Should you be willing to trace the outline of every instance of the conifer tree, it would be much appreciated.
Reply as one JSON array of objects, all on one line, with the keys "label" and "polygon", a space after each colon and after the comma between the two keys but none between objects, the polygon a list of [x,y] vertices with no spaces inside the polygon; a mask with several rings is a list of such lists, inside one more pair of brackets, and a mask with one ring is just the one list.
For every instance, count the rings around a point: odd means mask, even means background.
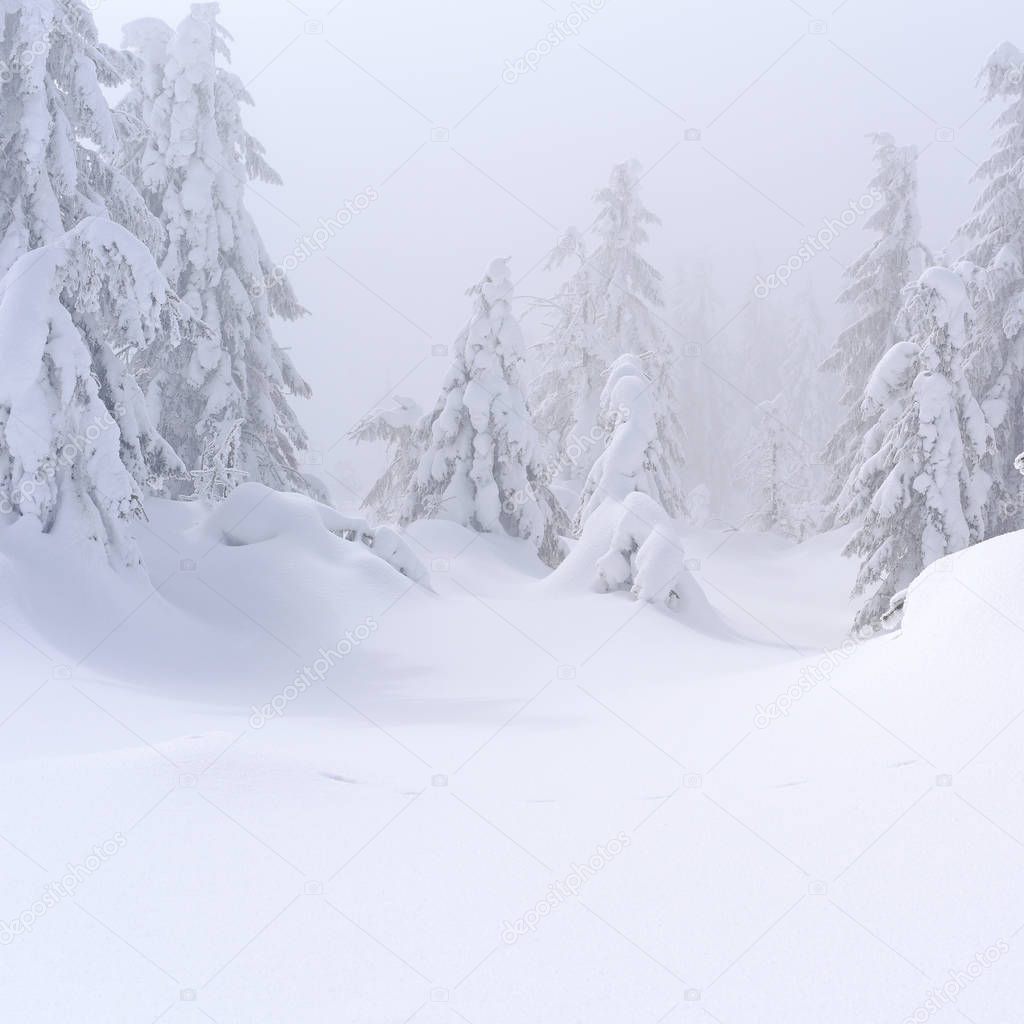
[{"label": "conifer tree", "polygon": [[1003,100],[1006,105],[995,121],[997,135],[991,156],[978,169],[974,178],[983,186],[973,216],[960,232],[972,242],[960,270],[972,281],[971,296],[978,313],[974,334],[972,374],[978,396],[994,432],[995,453],[993,463],[994,489],[987,514],[989,536],[1024,527],[1024,489],[1012,463],[1024,445],[1024,54],[1013,44],[1004,43],[990,56],[980,76],[987,101]]},{"label": "conifer tree", "polygon": [[[600,209],[593,228],[594,244],[588,249],[578,234],[571,231],[551,255],[554,267],[570,257],[577,261],[577,269],[553,301],[558,317],[544,347],[545,365],[533,388],[542,435],[562,451],[570,439],[591,436],[598,426],[601,393],[609,367],[620,355],[631,354],[643,358],[652,389],[661,447],[664,454],[666,482],[665,508],[673,516],[683,511],[683,430],[679,414],[673,346],[668,341],[660,311],[664,305],[661,275],[640,252],[648,240],[648,227],[659,222],[639,199],[640,170],[635,161],[614,166],[609,184],[594,195]],[[585,480],[593,459],[569,468],[572,479]]]},{"label": "conifer tree", "polygon": [[844,490],[852,472],[863,437],[871,427],[862,417],[864,389],[877,363],[893,345],[901,341],[903,290],[922,273],[930,259],[920,240],[920,227],[917,203],[917,148],[898,146],[888,132],[870,136],[875,146],[876,173],[868,188],[878,204],[864,226],[880,236],[845,272],[849,283],[838,299],[852,310],[853,322],[841,332],[821,369],[839,376],[842,383],[841,403],[847,408],[845,417],[825,448],[824,459],[832,475],[826,494],[826,527],[838,524],[840,510],[850,505]]},{"label": "conifer tree", "polygon": [[539,346],[543,360],[543,368],[531,388],[538,426],[544,441],[553,452],[578,451],[577,460],[563,468],[563,476],[570,481],[584,479],[598,454],[604,438],[599,427],[599,400],[608,358],[607,340],[600,330],[602,288],[586,247],[586,241],[575,228],[569,228],[547,259],[546,270],[559,269],[569,262],[574,266],[573,272],[549,304],[555,314],[545,341]]},{"label": "conifer tree", "polygon": [[191,469],[198,468],[209,441],[221,451],[240,420],[234,470],[277,489],[301,491],[323,498],[323,487],[300,471],[299,460],[308,440],[288,400],[293,395],[308,397],[311,391],[273,336],[272,318],[295,319],[305,314],[285,277],[275,271],[244,198],[248,180],[279,184],[281,179],[266,162],[262,145],[243,128],[240,105],[253,102],[239,78],[219,65],[218,59],[229,59],[229,35],[218,21],[219,5],[200,2],[167,40],[165,53],[160,53],[161,30],[151,22],[128,33],[127,41],[135,46],[136,86],[124,109],[143,120],[148,133],[136,162],[140,188],[167,231],[167,242],[160,255],[161,268],[181,298],[211,330],[190,350],[167,353],[143,368],[163,432]]},{"label": "conifer tree", "polygon": [[790,404],[781,394],[776,399],[758,404],[747,451],[740,461],[740,469],[751,495],[752,507],[746,521],[756,529],[801,540],[814,523],[809,482],[810,466],[807,459],[807,449],[802,446],[785,418]]},{"label": "conifer tree", "polygon": [[862,559],[855,592],[871,594],[857,618],[858,627],[872,628],[889,609],[891,603],[928,564],[985,538],[985,512],[992,484],[989,471],[993,432],[968,383],[966,362],[972,312],[963,280],[951,270],[931,267],[907,292],[901,327],[907,340],[894,346],[878,366],[867,389],[866,400],[879,407],[873,418],[882,428],[867,434],[849,490],[855,512],[863,509],[862,524],[846,549]]},{"label": "conifer tree", "polygon": [[0,9],[0,278],[25,252],[53,243],[87,216],[110,216],[151,246],[159,244],[160,227],[131,183],[115,168],[120,152],[115,124],[102,89],[119,84],[126,68],[115,52],[100,44],[90,9],[80,0],[11,0]]},{"label": "conifer tree", "polygon": [[152,422],[146,401],[122,353],[148,350],[179,330],[179,312],[149,251],[138,239],[106,218],[87,218],[56,241],[20,257],[0,284],[0,495],[0,509],[6,518],[30,518],[46,533],[61,530],[72,539],[100,543],[116,568],[138,566],[141,560],[132,535],[132,522],[143,517],[143,489],[159,487],[162,479],[185,468]]},{"label": "conifer tree", "polygon": [[419,403],[409,397],[393,396],[394,408],[378,410],[362,418],[349,434],[349,438],[359,443],[381,442],[386,445],[386,467],[384,472],[375,482],[363,502],[363,507],[372,510],[378,520],[384,522],[397,522],[400,518],[417,469],[429,436],[429,420],[425,418]]},{"label": "conifer tree", "polygon": [[511,308],[512,288],[506,259],[493,260],[481,282],[467,292],[474,302],[471,320],[456,342],[456,354],[426,428],[430,432],[408,495],[403,520],[407,522],[423,518],[446,518],[481,532],[501,532],[530,541],[547,564],[554,565],[562,558],[560,535],[568,531],[565,516],[550,490],[540,440],[527,408],[522,379],[524,352],[521,328]]}]

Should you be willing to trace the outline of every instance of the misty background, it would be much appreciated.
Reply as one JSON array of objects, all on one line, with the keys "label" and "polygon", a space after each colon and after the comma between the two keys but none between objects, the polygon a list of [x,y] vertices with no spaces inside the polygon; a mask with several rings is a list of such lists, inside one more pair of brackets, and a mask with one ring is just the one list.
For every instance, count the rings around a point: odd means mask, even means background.
[{"label": "misty background", "polygon": [[[975,6],[936,0],[859,0],[810,5],[790,0],[672,3],[662,0],[431,2],[222,0],[222,20],[234,36],[232,67],[256,99],[246,124],[263,142],[285,186],[250,185],[250,204],[274,261],[281,262],[348,203],[366,206],[319,251],[309,247],[290,277],[311,317],[276,329],[314,390],[313,400],[295,405],[310,434],[314,465],[342,506],[354,506],[381,467],[384,452],[344,440],[353,423],[395,392],[431,404],[448,364],[447,350],[469,315],[465,292],[494,256],[510,256],[520,296],[548,296],[560,279],[542,270],[546,255],[567,225],[588,226],[595,212],[590,198],[617,162],[635,157],[644,166],[643,200],[664,222],[653,234],[649,255],[665,276],[669,303],[696,259],[709,261],[723,325],[752,299],[753,281],[786,261],[806,239],[865,193],[872,171],[869,132],[891,131],[899,144],[919,146],[923,237],[936,252],[944,250],[977,197],[969,178],[988,151],[995,106],[983,110],[975,76],[1020,8],[1006,0]],[[781,294],[812,286],[831,334],[842,269],[870,243],[860,220],[797,274]],[[175,24],[189,12],[186,0],[102,0],[95,13],[104,40],[119,43],[122,24],[147,14]],[[538,313],[526,320],[527,338],[535,339],[544,323]],[[532,54],[535,68],[519,74],[515,63]],[[538,45],[551,31],[565,39],[551,47]]]}]

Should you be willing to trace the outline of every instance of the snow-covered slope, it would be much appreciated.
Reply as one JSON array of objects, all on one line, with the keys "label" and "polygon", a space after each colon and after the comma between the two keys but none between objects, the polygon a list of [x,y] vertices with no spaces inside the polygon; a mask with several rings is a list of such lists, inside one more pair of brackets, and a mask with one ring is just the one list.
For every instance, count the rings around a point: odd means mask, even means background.
[{"label": "snow-covered slope", "polygon": [[[759,1022],[905,1020],[917,1011],[939,1021],[1012,1019],[1019,994],[1024,867],[1020,741],[1024,537],[1007,536],[935,565],[912,591],[903,634],[861,645],[845,644],[850,568],[841,558],[842,534],[796,547],[748,534],[684,533],[693,573],[725,628],[715,633],[622,594],[601,594],[569,578],[550,580],[527,543],[475,534],[447,522],[417,523],[407,540],[430,573],[433,592],[401,576],[364,546],[322,534],[313,522],[265,531],[258,518],[218,534],[195,507],[158,503],[143,543],[156,594],[125,584],[84,590],[87,569],[73,559],[45,576],[38,538],[22,536],[3,550],[0,619],[22,633],[4,638],[0,765],[0,976],[7,1018],[26,1021],[451,1022]],[[963,974],[955,1005],[928,1014],[928,994],[950,980]]]}]

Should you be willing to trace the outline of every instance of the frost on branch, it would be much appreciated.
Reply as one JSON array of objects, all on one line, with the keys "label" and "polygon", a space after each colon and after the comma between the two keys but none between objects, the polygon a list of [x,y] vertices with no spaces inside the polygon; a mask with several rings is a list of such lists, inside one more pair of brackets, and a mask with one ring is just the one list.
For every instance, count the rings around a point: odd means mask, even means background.
[{"label": "frost on branch", "polygon": [[143,516],[142,490],[185,468],[157,430],[125,357],[177,336],[179,316],[149,250],[124,229],[106,219],[88,218],[57,242],[24,255],[0,282],[0,502],[7,518],[33,518],[45,533],[59,529],[102,545],[115,568],[140,564],[130,524]]},{"label": "frost on branch", "polygon": [[198,468],[189,471],[193,486],[192,498],[202,501],[221,501],[246,479],[244,472],[237,468],[237,453],[241,424],[239,420],[232,423],[224,424],[223,436],[211,436],[205,439]]}]

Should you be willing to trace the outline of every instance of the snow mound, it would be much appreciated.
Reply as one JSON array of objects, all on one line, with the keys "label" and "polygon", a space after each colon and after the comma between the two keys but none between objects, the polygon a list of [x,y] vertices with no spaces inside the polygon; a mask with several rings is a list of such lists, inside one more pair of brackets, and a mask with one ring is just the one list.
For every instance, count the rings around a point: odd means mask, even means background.
[{"label": "snow mound", "polygon": [[[149,499],[138,536],[145,572],[122,574],[97,561],[90,546],[63,534],[42,534],[25,519],[0,532],[0,619],[18,632],[26,656],[75,666],[75,679],[90,676],[133,685],[144,679],[150,692],[169,688],[231,703],[266,699],[326,650],[336,649],[348,632],[378,622],[397,601],[431,600],[428,573],[398,533],[337,512],[302,495],[280,493],[250,482],[213,508],[203,503]],[[390,657],[380,644],[368,643],[345,657],[336,680],[379,677]]]},{"label": "snow mound", "polygon": [[363,518],[343,514],[304,495],[275,491],[262,484],[251,482],[240,486],[222,502],[216,505],[195,529],[211,543],[240,547],[281,539],[312,552],[330,555],[336,549],[338,539],[361,543],[403,575],[429,588],[429,573],[402,537],[392,528],[385,526],[373,527]]},{"label": "snow mound", "polygon": [[556,590],[627,591],[636,599],[682,614],[691,625],[718,630],[723,626],[701,588],[691,575],[683,544],[675,524],[652,498],[640,492],[632,492],[621,502],[607,498],[587,520],[583,533],[564,562],[543,585]]},{"label": "snow mound", "polygon": [[[993,539],[938,560],[926,568],[910,587],[906,602],[902,630],[904,639],[933,645],[961,659],[975,657],[980,649],[997,650],[1005,647],[1007,636],[1019,641],[1024,651],[1024,596],[1024,532],[1017,532]],[[970,637],[970,650],[965,651],[964,637]]]},{"label": "snow mound", "polygon": [[994,783],[997,767],[1019,773],[1018,755],[1021,733],[1010,729],[1021,709],[1021,666],[1024,658],[1024,531],[992,539],[934,562],[910,584],[900,631],[859,644],[854,655],[837,671],[832,684],[899,739],[928,770],[960,766],[955,777],[959,786],[966,770],[975,772],[975,784]]}]

